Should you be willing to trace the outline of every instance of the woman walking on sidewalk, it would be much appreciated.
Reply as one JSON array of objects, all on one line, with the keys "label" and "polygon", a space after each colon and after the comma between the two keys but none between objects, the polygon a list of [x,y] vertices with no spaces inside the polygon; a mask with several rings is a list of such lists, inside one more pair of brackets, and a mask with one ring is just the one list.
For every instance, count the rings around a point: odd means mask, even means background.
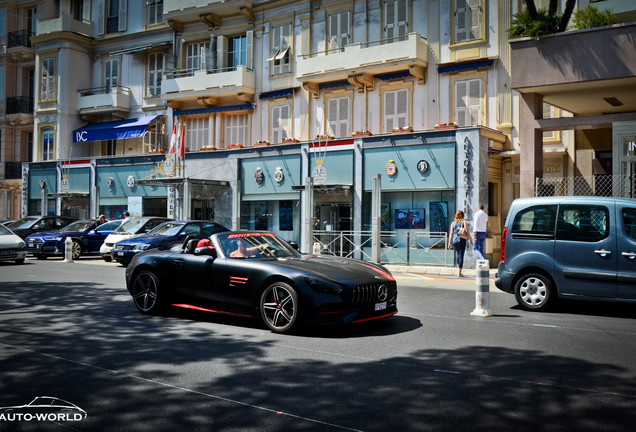
[{"label": "woman walking on sidewalk", "polygon": [[448,249],[454,249],[456,257],[458,269],[458,277],[463,277],[462,271],[467,240],[472,243],[472,239],[470,238],[468,225],[464,218],[464,211],[458,210],[455,215],[454,222],[451,224],[449,234],[449,240]]}]

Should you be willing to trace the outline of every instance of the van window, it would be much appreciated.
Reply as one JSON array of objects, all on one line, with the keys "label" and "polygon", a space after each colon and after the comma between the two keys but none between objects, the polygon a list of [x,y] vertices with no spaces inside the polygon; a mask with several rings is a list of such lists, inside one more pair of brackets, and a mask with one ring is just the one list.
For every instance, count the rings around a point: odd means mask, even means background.
[{"label": "van window", "polygon": [[530,207],[521,211],[516,215],[512,225],[512,234],[528,234],[545,236],[546,235],[554,235],[557,210],[557,205],[538,205]]},{"label": "van window", "polygon": [[609,211],[607,207],[594,205],[561,205],[559,209],[559,214],[557,226],[557,240],[562,240],[588,242],[596,242],[604,239],[609,236]]},{"label": "van window", "polygon": [[636,241],[636,208],[624,208],[622,211],[623,222],[625,229],[625,234],[631,239]]}]

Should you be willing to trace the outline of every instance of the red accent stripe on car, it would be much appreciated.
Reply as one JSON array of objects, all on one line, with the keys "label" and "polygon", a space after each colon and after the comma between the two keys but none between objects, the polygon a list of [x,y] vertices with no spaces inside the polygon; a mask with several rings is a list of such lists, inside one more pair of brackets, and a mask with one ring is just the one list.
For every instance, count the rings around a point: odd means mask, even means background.
[{"label": "red accent stripe on car", "polygon": [[251,315],[247,315],[229,312],[223,311],[214,310],[200,307],[187,304],[173,304],[172,306],[188,309],[207,312],[215,313],[233,316],[250,318],[252,317]]},{"label": "red accent stripe on car", "polygon": [[387,278],[391,281],[395,281],[395,279],[390,274],[383,271],[382,270],[372,266],[362,263],[357,263],[359,264],[366,267],[371,269],[379,273]]},{"label": "red accent stripe on car", "polygon": [[230,279],[230,283],[242,284],[246,284],[248,280],[248,278],[247,277],[243,277],[231,276]]},{"label": "red accent stripe on car", "polygon": [[374,320],[389,317],[396,314],[397,312],[398,311],[376,317],[372,317],[353,321],[353,323],[357,323]]}]

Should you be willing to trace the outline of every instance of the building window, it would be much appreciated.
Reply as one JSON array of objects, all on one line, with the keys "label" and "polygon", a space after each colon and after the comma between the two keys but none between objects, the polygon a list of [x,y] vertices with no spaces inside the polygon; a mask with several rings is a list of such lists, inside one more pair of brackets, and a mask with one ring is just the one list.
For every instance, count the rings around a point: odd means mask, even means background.
[{"label": "building window", "polygon": [[54,160],[54,130],[52,127],[42,128],[42,146],[41,151],[42,161],[47,161]]},{"label": "building window", "polygon": [[[560,118],[560,110],[549,104],[543,102],[543,114],[542,118],[546,119],[555,118]],[[560,135],[559,131],[550,131],[546,132],[543,132],[543,137],[544,143],[553,143],[560,142]]]},{"label": "building window", "polygon": [[271,71],[271,75],[277,75],[291,72],[291,66],[290,62],[291,56],[291,24],[285,24],[285,25],[274,27],[271,30],[272,49],[268,61],[272,63]]},{"label": "building window", "polygon": [[152,0],[147,2],[148,12],[148,26],[153,25],[162,24],[163,20],[163,0]]},{"label": "building window", "polygon": [[[192,43],[187,45],[186,50],[186,67],[187,71],[191,73],[201,69],[204,63],[205,56],[210,52],[208,42],[200,42],[196,43]],[[211,58],[211,52],[208,57]]]},{"label": "building window", "polygon": [[337,13],[329,15],[329,28],[327,45],[329,53],[341,52],[350,41],[349,28],[350,28],[349,11]]},{"label": "building window", "polygon": [[56,64],[55,59],[50,57],[51,58],[43,58],[41,65],[41,77],[40,100],[43,101],[50,101],[55,99],[56,95],[56,91],[55,87],[56,83]]},{"label": "building window", "polygon": [[74,20],[78,21],[82,21],[83,19],[84,0],[72,0],[71,5],[71,10]]},{"label": "building window", "polygon": [[210,132],[210,117],[200,117],[196,118],[192,118],[185,120],[185,132],[184,147],[190,151],[199,151],[203,146],[207,146],[212,144]]},{"label": "building window", "polygon": [[148,62],[148,93],[152,96],[157,96],[161,94],[162,76],[164,72],[165,62],[165,53],[153,53],[149,55]]},{"label": "building window", "polygon": [[485,11],[482,5],[482,0],[455,0],[455,9],[453,13],[454,23],[454,43],[460,43],[483,39],[486,37],[483,33],[485,17]]},{"label": "building window", "polygon": [[276,144],[280,143],[286,138],[291,137],[290,131],[291,119],[291,108],[289,104],[285,104],[281,105],[274,105],[271,109],[271,131],[270,135],[273,143]]},{"label": "building window", "polygon": [[455,82],[455,121],[460,126],[476,126],[481,124],[482,111],[481,107],[482,101],[482,88],[480,79],[470,79],[472,80],[459,81]]},{"label": "building window", "polygon": [[408,0],[389,0],[385,2],[384,7],[385,24],[384,28],[386,40],[388,42],[404,40],[408,38],[409,27],[408,16]]},{"label": "building window", "polygon": [[103,149],[104,155],[111,156],[116,155],[117,153],[117,149],[116,140],[106,140]]},{"label": "building window", "polygon": [[409,116],[409,89],[397,89],[399,90],[387,91],[384,94],[384,118],[385,132],[388,132],[395,128],[408,126]]},{"label": "building window", "polygon": [[233,37],[228,38],[227,66],[229,70],[236,70],[236,66],[246,65],[247,55],[246,47],[247,39],[245,35],[241,36]]},{"label": "building window", "polygon": [[328,134],[338,138],[346,137],[350,135],[349,118],[350,118],[349,111],[349,107],[350,105],[348,96],[329,99],[328,104]]},{"label": "building window", "polygon": [[127,0],[107,0],[108,5],[107,12],[106,29],[106,33],[111,33],[124,31],[126,30],[127,12]]},{"label": "building window", "polygon": [[104,86],[106,91],[110,91],[111,88],[119,86],[119,59],[108,59],[104,64]]},{"label": "building window", "polygon": [[226,145],[231,144],[241,144],[246,145],[248,141],[248,118],[247,114],[225,114],[225,128],[224,141]]}]

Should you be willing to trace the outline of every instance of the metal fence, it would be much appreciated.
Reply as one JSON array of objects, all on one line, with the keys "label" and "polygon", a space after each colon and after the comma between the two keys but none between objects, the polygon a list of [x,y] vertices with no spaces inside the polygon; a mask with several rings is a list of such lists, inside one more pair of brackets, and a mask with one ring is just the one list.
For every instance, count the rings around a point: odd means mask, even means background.
[{"label": "metal fence", "polygon": [[535,185],[535,196],[602,196],[626,198],[636,198],[636,176],[618,175],[594,175],[592,176],[582,176],[551,178],[536,178]]},{"label": "metal fence", "polygon": [[[380,241],[380,262],[386,264],[423,265],[431,265],[454,266],[454,253],[446,247],[448,243],[448,233],[415,230],[406,232],[398,231],[382,231]],[[314,231],[314,245],[320,247],[320,254],[359,259],[366,261],[372,261],[372,231]]]}]

